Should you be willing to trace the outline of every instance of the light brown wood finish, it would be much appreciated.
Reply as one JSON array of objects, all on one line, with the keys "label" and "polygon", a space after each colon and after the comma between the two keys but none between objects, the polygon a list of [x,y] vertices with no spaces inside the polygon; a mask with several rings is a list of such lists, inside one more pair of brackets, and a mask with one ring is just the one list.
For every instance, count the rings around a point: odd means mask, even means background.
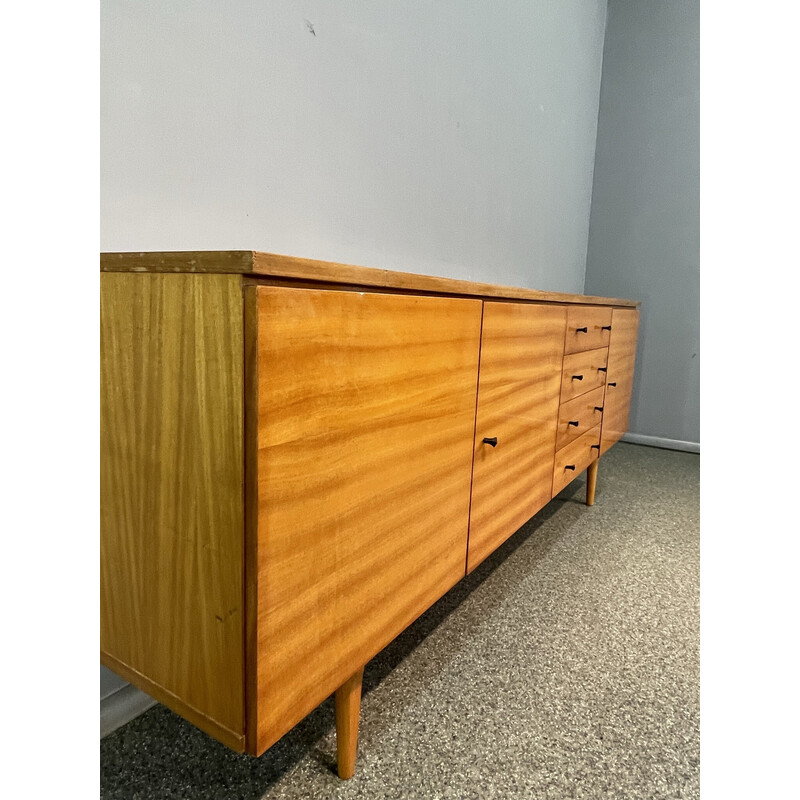
[{"label": "light brown wood finish", "polygon": [[595,500],[596,490],[599,459],[594,459],[589,465],[587,469],[587,486],[586,505],[591,506],[594,504]]},{"label": "light brown wood finish", "polygon": [[243,274],[382,289],[392,289],[417,292],[573,304],[571,303],[627,306],[634,307],[640,305],[636,301],[553,292],[444,278],[252,251],[189,251],[191,252],[101,253],[101,271],[175,272],[233,272]]},{"label": "light brown wood finish", "polygon": [[[563,307],[490,302],[484,304],[473,475],[467,572],[472,570],[551,499],[551,485],[566,314]],[[497,437],[496,447],[483,442],[484,438]]]},{"label": "light brown wood finish", "polygon": [[564,356],[560,400],[562,404],[574,398],[605,384],[608,353],[607,347],[595,350],[575,353]]},{"label": "light brown wood finish", "polygon": [[349,779],[354,775],[357,754],[358,734],[363,674],[362,667],[335,691],[335,709],[337,744],[337,760],[338,774],[341,779]]},{"label": "light brown wood finish", "polygon": [[258,287],[258,574],[247,578],[257,581],[257,754],[262,752],[340,686],[464,575],[480,336],[481,302],[473,300]]},{"label": "light brown wood finish", "polygon": [[245,708],[245,738],[247,753],[257,755],[258,731],[257,709],[258,705],[258,589],[258,427],[258,307],[257,288],[247,284],[243,278],[244,333],[245,337],[244,360],[244,560],[245,606],[244,654],[245,664],[244,686]]},{"label": "light brown wood finish", "polygon": [[567,327],[565,339],[565,354],[600,348],[608,346],[612,319],[612,308],[603,307],[579,305],[569,307],[567,313]]},{"label": "light brown wood finish", "polygon": [[242,377],[243,345],[242,301],[239,276],[106,274],[101,276],[100,522],[101,624],[101,661],[231,747],[241,750],[244,745],[242,532],[243,528]]},{"label": "light brown wood finish", "polygon": [[553,474],[553,483],[552,496],[554,497],[587,468],[598,456],[601,430],[599,425],[556,453]]},{"label": "light brown wood finish", "polygon": [[605,394],[601,450],[602,455],[628,431],[630,402],[632,393],[639,318],[638,309],[613,309],[612,336],[609,347],[607,382]]},{"label": "light brown wood finish", "polygon": [[605,389],[601,386],[593,390],[577,397],[560,405],[558,415],[556,450],[558,450],[578,438],[584,433],[602,422],[603,406]]}]

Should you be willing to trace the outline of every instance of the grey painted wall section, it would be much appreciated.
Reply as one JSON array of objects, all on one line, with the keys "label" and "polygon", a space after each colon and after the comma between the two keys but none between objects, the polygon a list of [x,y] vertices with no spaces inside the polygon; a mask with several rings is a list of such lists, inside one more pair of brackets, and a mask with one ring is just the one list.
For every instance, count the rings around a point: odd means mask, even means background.
[{"label": "grey painted wall section", "polygon": [[[448,0],[402,3],[291,1],[221,3],[217,0],[129,2],[104,0],[101,9],[101,250],[253,249],[415,272],[560,291],[583,292],[606,7],[605,0],[507,0],[501,3]],[[101,692],[111,697],[124,683],[101,667]]]},{"label": "grey painted wall section", "polygon": [[585,288],[586,293],[637,298],[643,300],[636,379],[632,404],[631,432],[699,444],[699,0],[671,0],[667,2],[643,2],[639,0],[609,0]]},{"label": "grey painted wall section", "polygon": [[508,0],[498,3],[452,0],[381,3],[278,0],[221,3],[216,0],[129,2],[106,0],[102,5],[101,250],[249,248],[400,270],[564,291],[583,291],[606,0]]}]

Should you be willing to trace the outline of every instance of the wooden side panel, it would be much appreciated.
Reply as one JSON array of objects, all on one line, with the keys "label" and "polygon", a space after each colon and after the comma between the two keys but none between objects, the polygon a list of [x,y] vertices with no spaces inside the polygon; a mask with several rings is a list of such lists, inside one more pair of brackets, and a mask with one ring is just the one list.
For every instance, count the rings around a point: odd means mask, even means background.
[{"label": "wooden side panel", "polygon": [[258,339],[258,507],[257,754],[267,748],[349,678],[464,575],[480,336],[481,301],[472,300],[269,287],[257,288]]},{"label": "wooden side panel", "polygon": [[601,440],[601,455],[617,442],[628,429],[630,403],[633,385],[636,349],[638,333],[639,311],[635,309],[620,309],[613,309],[611,340],[609,346],[608,367]]},{"label": "wooden side panel", "polygon": [[243,749],[243,421],[243,314],[240,276],[102,273],[101,278],[101,451],[100,455],[101,535],[101,658],[107,665],[230,746]]},{"label": "wooden side panel", "polygon": [[[511,303],[485,302],[484,313],[474,458],[472,503],[470,521],[468,573],[550,500],[566,318],[565,308]],[[498,441],[494,448],[482,440],[495,437]]]}]

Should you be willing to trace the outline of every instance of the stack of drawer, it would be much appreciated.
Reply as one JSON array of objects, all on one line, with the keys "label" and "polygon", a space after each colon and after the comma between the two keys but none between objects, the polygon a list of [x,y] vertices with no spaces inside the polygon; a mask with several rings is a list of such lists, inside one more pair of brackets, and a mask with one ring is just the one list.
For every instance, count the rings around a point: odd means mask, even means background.
[{"label": "stack of drawer", "polygon": [[557,433],[552,495],[555,496],[599,456],[600,440],[612,315],[612,308],[582,306],[568,308]]}]

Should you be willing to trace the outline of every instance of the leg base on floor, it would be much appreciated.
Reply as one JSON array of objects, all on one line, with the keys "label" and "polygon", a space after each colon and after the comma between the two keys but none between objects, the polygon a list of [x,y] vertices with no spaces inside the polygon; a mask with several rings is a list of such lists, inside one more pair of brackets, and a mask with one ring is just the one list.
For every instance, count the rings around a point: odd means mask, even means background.
[{"label": "leg base on floor", "polygon": [[589,466],[587,472],[587,484],[586,505],[590,506],[594,505],[596,488],[599,459],[595,459]]},{"label": "leg base on floor", "polygon": [[349,779],[354,775],[357,750],[363,671],[363,666],[343,684],[335,693],[335,709],[337,740],[337,752],[338,774],[341,779]]}]

